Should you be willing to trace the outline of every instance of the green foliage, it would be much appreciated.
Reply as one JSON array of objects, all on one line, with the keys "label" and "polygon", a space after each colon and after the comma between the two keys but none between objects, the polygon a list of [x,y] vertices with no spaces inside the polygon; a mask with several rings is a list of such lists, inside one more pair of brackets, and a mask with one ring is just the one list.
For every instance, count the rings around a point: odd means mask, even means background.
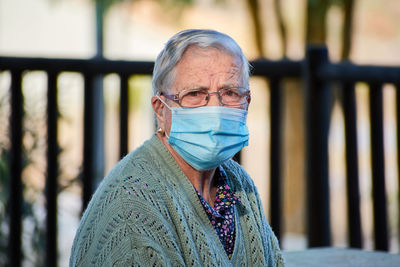
[{"label": "green foliage", "polygon": [[112,6],[114,4],[125,2],[131,1],[130,2],[136,1],[134,0],[94,0],[94,2],[95,2],[103,7],[104,10],[106,10]]},{"label": "green foliage", "polygon": [[0,128],[0,194],[0,266],[6,266],[7,264],[8,233],[8,228],[7,221],[8,223],[7,212],[7,206],[9,181],[8,176],[9,172],[8,147],[8,138],[2,135],[8,135],[8,126],[7,111],[9,107],[8,102],[9,99],[8,94],[0,94],[0,121],[6,123],[1,123]]},{"label": "green foliage", "polygon": [[[178,9],[188,5],[194,4],[195,0],[159,0],[160,4],[161,4],[168,8],[178,8]],[[101,5],[102,9],[106,11],[107,10],[113,5],[125,2],[135,2],[138,0],[92,0],[97,4]],[[218,2],[225,1],[223,0],[215,0]]]},{"label": "green foliage", "polygon": [[330,5],[332,5],[343,6],[345,1],[347,0],[330,0]]},{"label": "green foliage", "polygon": [[[37,188],[28,183],[23,178],[23,185],[22,192],[23,196],[22,205],[22,228],[23,262],[32,266],[44,266],[46,253],[45,244],[45,225],[38,209],[42,203],[42,199],[43,193],[41,188]],[[4,88],[0,88],[0,121],[5,122],[0,128],[0,228],[0,266],[7,266],[8,258],[9,222],[9,209],[8,204],[9,196],[10,174],[9,163],[10,141],[8,135],[10,108],[9,100],[10,100],[8,87],[6,94]],[[22,159],[23,177],[25,169],[30,168],[40,169],[35,165],[45,149],[44,142],[44,137],[38,133],[43,129],[45,122],[45,117],[43,113],[45,101],[31,101],[31,105],[24,107],[23,141],[23,152]],[[7,74],[1,73],[0,79],[6,79]]]},{"label": "green foliage", "polygon": [[9,195],[7,190],[8,186],[8,157],[7,152],[0,143],[0,266],[6,266],[7,261],[8,233],[7,219],[6,206],[7,200]]},{"label": "green foliage", "polygon": [[143,105],[148,105],[149,102],[144,102],[143,100],[145,97],[145,90],[150,90],[151,92],[151,77],[150,77],[146,75],[135,75],[129,78],[129,99],[130,107],[135,111],[139,110],[144,108]]}]

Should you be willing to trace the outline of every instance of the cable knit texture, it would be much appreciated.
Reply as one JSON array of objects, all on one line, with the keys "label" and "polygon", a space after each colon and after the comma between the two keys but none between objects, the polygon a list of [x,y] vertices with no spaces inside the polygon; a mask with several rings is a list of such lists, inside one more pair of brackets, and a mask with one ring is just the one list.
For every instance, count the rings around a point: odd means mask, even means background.
[{"label": "cable knit texture", "polygon": [[231,160],[222,165],[232,189],[242,202],[235,206],[236,235],[234,251],[231,259],[229,259],[192,185],[167,149],[157,137],[153,136],[150,140],[120,161],[106,177],[97,190],[84,213],[73,244],[70,260],[70,266],[283,266],[284,263],[277,240],[266,220],[257,191],[251,179],[241,166]]}]

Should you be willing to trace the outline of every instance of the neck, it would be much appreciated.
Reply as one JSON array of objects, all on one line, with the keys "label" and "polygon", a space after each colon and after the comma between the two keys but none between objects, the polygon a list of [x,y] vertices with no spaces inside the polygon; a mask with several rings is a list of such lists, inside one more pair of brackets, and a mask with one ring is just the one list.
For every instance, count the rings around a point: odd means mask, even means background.
[{"label": "neck", "polygon": [[163,143],[172,155],[176,161],[179,166],[192,184],[196,189],[211,206],[215,205],[214,204],[215,197],[216,191],[216,187],[214,181],[214,176],[216,168],[208,170],[200,171],[195,169],[191,166],[185,161],[179,155],[172,147],[167,141],[167,137],[157,132],[157,136]]}]

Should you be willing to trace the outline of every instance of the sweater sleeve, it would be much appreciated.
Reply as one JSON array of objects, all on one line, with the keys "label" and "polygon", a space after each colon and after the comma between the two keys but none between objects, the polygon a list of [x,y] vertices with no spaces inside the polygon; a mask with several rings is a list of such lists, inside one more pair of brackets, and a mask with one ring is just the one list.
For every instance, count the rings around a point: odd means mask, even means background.
[{"label": "sweater sleeve", "polygon": [[180,255],[175,252],[170,251],[170,254],[163,248],[161,244],[154,243],[154,240],[147,240],[147,243],[142,237],[140,241],[136,240],[135,236],[138,236],[132,233],[131,238],[127,238],[123,240],[115,247],[114,251],[110,256],[108,260],[102,265],[107,266],[119,266],[123,267],[128,266],[185,266],[184,262]]},{"label": "sweater sleeve", "polygon": [[256,188],[255,189],[259,209],[258,210],[262,219],[262,230],[266,233],[265,235],[267,240],[266,241],[268,249],[267,253],[268,253],[269,262],[271,263],[275,263],[275,266],[280,267],[286,266],[285,265],[284,258],[283,258],[279,245],[279,243],[271,227],[267,221],[264,213],[261,201]]},{"label": "sweater sleeve", "polygon": [[255,207],[253,209],[254,212],[258,213],[259,223],[258,227],[260,228],[260,232],[264,233],[263,236],[267,255],[266,256],[268,259],[268,266],[281,267],[285,266],[284,259],[281,252],[278,240],[273,231],[273,230],[267,221],[264,211],[260,196],[256,187],[253,181],[248,177],[250,179],[249,182],[252,188],[251,191],[254,192],[255,200]]},{"label": "sweater sleeve", "polygon": [[261,239],[263,240],[265,252],[265,256],[268,261],[267,266],[276,266],[278,267],[285,266],[284,260],[281,251],[279,247],[279,243],[269,224],[266,219],[266,218],[262,204],[258,191],[253,181],[244,169],[240,165],[235,162],[231,160],[226,163],[225,167],[229,173],[237,179],[234,183],[244,191],[246,192],[246,196],[248,199],[248,204],[254,215],[256,226],[261,234]]},{"label": "sweater sleeve", "polygon": [[108,176],[97,191],[83,217],[71,254],[70,266],[185,266],[182,258],[175,229],[171,226],[169,215],[156,184],[146,172],[144,165],[139,162],[135,162],[135,171],[129,170],[121,170],[117,172],[113,172]]}]

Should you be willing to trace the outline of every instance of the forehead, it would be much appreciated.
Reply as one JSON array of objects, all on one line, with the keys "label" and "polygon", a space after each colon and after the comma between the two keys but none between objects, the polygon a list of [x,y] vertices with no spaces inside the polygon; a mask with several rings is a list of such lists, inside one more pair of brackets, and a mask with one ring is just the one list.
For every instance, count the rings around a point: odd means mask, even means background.
[{"label": "forehead", "polygon": [[213,66],[223,68],[228,66],[233,67],[239,67],[239,60],[230,53],[225,50],[212,47],[203,48],[196,46],[190,46],[183,54],[181,59],[177,65],[182,65],[196,67],[203,67],[205,63],[209,64],[210,63],[214,63],[211,67]]},{"label": "forehead", "polygon": [[241,64],[240,60],[226,51],[215,48],[204,48],[193,46],[187,49],[179,62],[174,69],[175,75],[175,80],[173,84],[174,89],[178,89],[179,90],[196,87],[209,87],[213,85],[219,86],[232,85],[237,85],[240,78]]}]

